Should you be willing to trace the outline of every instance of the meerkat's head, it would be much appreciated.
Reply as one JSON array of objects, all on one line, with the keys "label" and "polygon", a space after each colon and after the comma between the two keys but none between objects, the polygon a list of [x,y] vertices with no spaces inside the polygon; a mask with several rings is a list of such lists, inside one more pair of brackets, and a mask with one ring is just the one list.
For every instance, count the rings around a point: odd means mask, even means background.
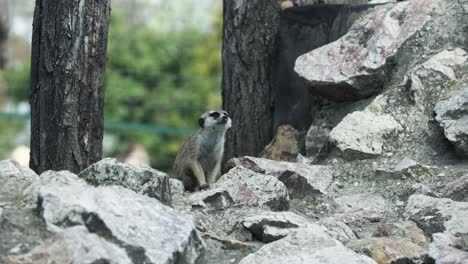
[{"label": "meerkat's head", "polygon": [[229,129],[232,125],[232,122],[230,117],[229,117],[227,112],[223,110],[211,110],[206,112],[200,117],[198,121],[201,128],[204,129],[221,130],[225,130]]}]

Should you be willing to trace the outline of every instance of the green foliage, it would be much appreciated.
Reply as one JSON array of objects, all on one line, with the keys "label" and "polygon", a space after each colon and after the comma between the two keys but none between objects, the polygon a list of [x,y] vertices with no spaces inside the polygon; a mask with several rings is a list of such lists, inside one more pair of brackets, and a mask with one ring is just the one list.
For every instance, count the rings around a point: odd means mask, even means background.
[{"label": "green foliage", "polygon": [[[221,107],[221,12],[217,13],[213,32],[203,33],[192,28],[174,32],[156,32],[142,24],[129,29],[122,16],[113,9],[108,40],[105,100],[105,121],[128,122],[169,126],[177,128],[197,128],[197,118],[208,109]],[[142,144],[150,154],[151,165],[159,170],[169,171],[184,135],[152,134],[145,132],[110,131],[117,136],[119,149],[123,147],[125,142],[130,141]],[[7,69],[4,74],[8,89],[7,96],[15,101],[27,101],[29,90],[29,74],[30,68],[29,63]]]},{"label": "green foliage", "polygon": [[[173,32],[155,32],[143,24],[129,29],[120,16],[114,13],[111,19],[108,46],[108,58],[106,80],[105,120],[134,122],[146,124],[156,124],[182,128],[195,128],[198,117],[206,110],[212,108],[220,108],[221,104],[220,90],[221,74],[221,28],[220,20],[217,21],[214,32],[204,33],[191,29]],[[120,142],[133,141],[143,144],[149,153],[153,167],[168,171],[183,139],[181,135],[152,134],[137,132],[131,133],[116,132]]]},{"label": "green foliage", "polygon": [[29,96],[29,91],[30,69],[30,63],[28,60],[27,62],[7,68],[3,73],[7,86],[7,96],[11,99],[16,102],[27,101]]}]

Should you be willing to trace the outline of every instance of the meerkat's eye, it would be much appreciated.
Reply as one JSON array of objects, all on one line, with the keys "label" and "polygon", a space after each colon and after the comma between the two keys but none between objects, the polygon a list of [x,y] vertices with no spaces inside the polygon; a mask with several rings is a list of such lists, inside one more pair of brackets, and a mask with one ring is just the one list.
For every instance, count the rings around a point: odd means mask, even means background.
[{"label": "meerkat's eye", "polygon": [[217,112],[212,112],[214,113],[210,113],[209,116],[214,117],[212,118],[216,119],[221,115]]}]

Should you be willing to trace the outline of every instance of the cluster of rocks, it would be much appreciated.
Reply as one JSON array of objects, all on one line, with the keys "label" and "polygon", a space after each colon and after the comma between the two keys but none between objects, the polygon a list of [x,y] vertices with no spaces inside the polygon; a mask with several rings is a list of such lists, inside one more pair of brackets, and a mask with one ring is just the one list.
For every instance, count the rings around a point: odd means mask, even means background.
[{"label": "cluster of rocks", "polygon": [[39,176],[27,168],[8,160],[0,162],[0,258],[3,263],[307,263],[413,263],[461,264],[468,263],[468,124],[466,120],[468,93],[468,40],[466,30],[468,23],[468,0],[412,0],[377,6],[367,11],[341,39],[298,57],[295,70],[308,84],[317,104],[312,125],[307,133],[295,131],[290,125],[279,127],[277,135],[261,155],[267,158],[239,157],[229,160],[223,168],[224,174],[209,189],[194,193],[184,192],[182,183],[155,169],[123,164],[111,159],[104,159],[76,175],[65,171],[48,171]]}]

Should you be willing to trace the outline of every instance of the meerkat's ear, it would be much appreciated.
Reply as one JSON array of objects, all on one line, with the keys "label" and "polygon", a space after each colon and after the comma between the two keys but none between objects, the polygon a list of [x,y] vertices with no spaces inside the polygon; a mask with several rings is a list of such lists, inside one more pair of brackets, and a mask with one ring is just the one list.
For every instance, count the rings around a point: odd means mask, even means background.
[{"label": "meerkat's ear", "polygon": [[198,123],[201,128],[204,128],[204,124],[205,120],[203,118],[199,118]]}]

